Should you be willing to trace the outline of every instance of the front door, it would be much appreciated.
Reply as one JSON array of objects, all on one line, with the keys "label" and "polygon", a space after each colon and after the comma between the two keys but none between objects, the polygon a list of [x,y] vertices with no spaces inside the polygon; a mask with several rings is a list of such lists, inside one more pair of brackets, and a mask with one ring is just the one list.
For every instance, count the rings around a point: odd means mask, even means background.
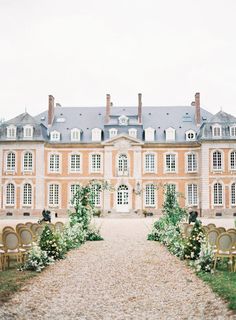
[{"label": "front door", "polygon": [[129,212],[129,191],[127,186],[125,185],[120,185],[117,191],[117,205],[116,210],[119,212]]}]

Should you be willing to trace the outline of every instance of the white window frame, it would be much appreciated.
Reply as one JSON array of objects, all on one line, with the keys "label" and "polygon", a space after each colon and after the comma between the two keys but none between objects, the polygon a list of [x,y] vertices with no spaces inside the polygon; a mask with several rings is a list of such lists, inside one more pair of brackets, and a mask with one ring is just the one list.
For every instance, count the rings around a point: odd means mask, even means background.
[{"label": "white window frame", "polygon": [[51,132],[50,133],[50,141],[60,141],[60,132],[59,132],[55,130]]},{"label": "white window frame", "polygon": [[10,125],[8,126],[7,127],[7,138],[10,139],[15,139],[16,137],[16,131],[17,129],[15,125]]},{"label": "white window frame", "polygon": [[175,141],[176,137],[176,130],[174,128],[170,127],[165,130],[166,137],[166,141]]},{"label": "white window frame", "polygon": [[92,141],[95,142],[100,142],[102,137],[102,130],[99,128],[93,128],[92,131]]},{"label": "white window frame", "polygon": [[118,119],[120,127],[121,126],[127,126],[129,122],[129,118],[127,116],[123,115],[121,115]]},{"label": "white window frame", "polygon": [[[16,152],[10,150],[6,152],[5,163],[5,171],[8,173],[15,173],[17,169],[17,156]],[[10,154],[14,155],[14,166],[10,165],[12,166],[8,166],[8,157]],[[12,164],[13,163],[13,159],[11,159]]]},{"label": "white window frame", "polygon": [[[89,172],[92,173],[101,173],[99,174],[103,173],[103,154],[100,152],[94,152],[89,154]],[[93,158],[95,155],[99,155],[100,157],[100,168],[101,169],[97,168],[92,167],[93,163]]]},{"label": "white window frame", "polygon": [[154,141],[155,139],[155,129],[151,127],[149,127],[144,130],[145,134],[145,141],[150,142]]},{"label": "white window frame", "polygon": [[[196,139],[196,132],[193,130],[189,130],[185,132],[185,137],[186,141],[195,141]],[[188,136],[190,135],[194,137],[192,137]]]},{"label": "white window frame", "polygon": [[236,125],[234,125],[230,127],[230,135],[231,137],[235,137],[236,139]]},{"label": "white window frame", "polygon": [[129,136],[134,137],[132,138],[137,138],[137,129],[133,128],[130,128],[128,131]]},{"label": "white window frame", "polygon": [[[185,155],[185,172],[188,173],[194,173],[198,172],[198,156],[196,152],[187,152]],[[192,158],[192,165],[190,166],[188,165],[190,164],[189,159],[190,156],[195,157],[195,165],[194,167],[194,162]],[[189,170],[190,168],[191,167],[192,170]]]},{"label": "white window frame", "polygon": [[[5,195],[4,199],[5,197],[4,203],[5,201],[5,207],[9,207],[14,208],[16,207],[16,195],[17,189],[15,183],[11,181],[8,181],[5,185],[4,187],[5,191],[4,193]],[[11,185],[13,186],[13,190],[14,192],[13,197],[11,194],[8,198],[8,186]],[[8,202],[8,199],[12,201]]]},{"label": "white window frame", "polygon": [[[214,150],[212,150],[211,154],[211,158],[212,172],[223,172],[224,170],[224,152],[222,150],[216,149]],[[216,154],[217,153],[221,155],[221,166],[218,166],[218,165],[214,167],[214,154]],[[219,159],[216,161],[219,162]]]},{"label": "white window frame", "polygon": [[[69,154],[68,157],[69,168],[68,172],[71,173],[82,173],[82,153],[74,152],[73,152]],[[80,165],[78,170],[73,169],[72,166],[72,156],[78,156],[80,158],[79,163],[80,161]]]},{"label": "white window frame", "polygon": [[[144,186],[144,191],[145,189],[144,196],[144,204],[145,208],[156,208],[157,202],[156,188],[154,184],[151,181],[150,183],[146,183]],[[147,189],[149,188],[150,190]]]},{"label": "white window frame", "polygon": [[[60,154],[56,152],[50,152],[48,155],[48,173],[61,173],[61,154]],[[56,162],[54,159],[54,165],[51,169],[51,157],[53,156],[57,156],[58,158],[58,170],[56,167]]]},{"label": "white window frame", "polygon": [[[72,207],[73,207],[72,200],[74,195],[76,191],[77,186],[79,188],[81,186],[78,182],[74,182],[70,184],[69,185],[68,192],[69,206]],[[75,190],[72,190],[72,189],[73,185]]]},{"label": "white window frame", "polygon": [[[48,197],[47,202],[48,200],[48,207],[53,208],[57,208],[61,207],[61,187],[59,183],[57,182],[52,182],[48,183]],[[56,186],[58,186],[58,191],[57,189],[58,194],[56,196],[55,190],[56,192]],[[51,193],[52,190],[54,194],[52,196]],[[55,186],[54,187],[50,190],[51,186]],[[56,199],[57,198],[59,199]]]},{"label": "white window frame", "polygon": [[75,142],[79,142],[81,139],[81,130],[77,128],[73,128],[71,131],[71,141]]},{"label": "white window frame", "polygon": [[[186,186],[186,205],[189,206],[198,206],[198,200],[199,202],[198,195],[198,187],[197,183],[188,183]],[[191,201],[190,199],[191,197]]]},{"label": "white window frame", "polygon": [[222,136],[222,129],[221,125],[217,124],[216,124],[212,126],[212,136],[215,138],[221,138]]},{"label": "white window frame", "polygon": [[[231,183],[230,186],[230,201],[231,207],[236,207],[236,183],[235,181]],[[234,185],[234,196],[233,198],[232,196],[232,192],[233,194],[232,190]],[[233,203],[233,199],[234,197],[234,202]]]},{"label": "white window frame", "polygon": [[118,132],[119,131],[115,128],[110,128],[109,131],[109,137],[110,139],[116,136],[117,136]]},{"label": "white window frame", "polygon": [[[223,185],[222,181],[214,181],[212,185],[212,206],[215,207],[224,207],[224,190],[225,192],[224,183]],[[215,203],[215,197],[214,188],[216,184],[220,184],[222,187],[222,203]]]},{"label": "white window frame", "polygon": [[27,125],[23,127],[23,137],[26,139],[32,139],[33,137],[33,126],[29,125]]},{"label": "white window frame", "polygon": [[123,152],[119,153],[118,152],[116,159],[116,171],[118,176],[127,176],[129,175],[130,167],[130,162],[129,155],[127,153]]},{"label": "white window frame", "polygon": [[[230,171],[236,171],[236,150],[230,150],[229,155],[229,165]],[[231,155],[234,154],[234,158],[233,156],[234,160],[234,165],[232,168]]]},{"label": "white window frame", "polygon": [[[157,154],[154,152],[145,152],[143,155],[143,165],[144,163],[143,169],[143,173],[157,173]],[[147,157],[153,157],[153,161],[148,160]],[[153,162],[153,167],[152,165]]]},{"label": "white window frame", "polygon": [[[32,173],[33,171],[34,165],[33,161],[34,163],[34,156],[32,151],[31,150],[28,150],[24,151],[24,152],[22,156],[22,172],[25,173]],[[29,162],[29,159],[25,159],[27,155],[27,154],[31,154],[32,159],[31,160],[32,163],[31,166],[25,167],[25,160],[28,160]]]},{"label": "white window frame", "polygon": [[[33,206],[33,187],[32,183],[31,183],[27,181],[22,184],[21,193],[21,205],[23,208],[26,207],[32,208]],[[28,185],[31,187],[31,196],[29,199],[29,192],[26,196],[26,198],[25,197],[25,186]],[[25,200],[27,197],[27,201],[25,202],[24,202]],[[30,199],[32,201],[28,201]]]},{"label": "white window frame", "polygon": [[95,184],[90,188],[95,189],[94,191],[94,198],[90,199],[93,201],[94,199],[94,203],[93,203],[95,207],[100,207],[98,208],[102,207],[102,191],[95,190],[97,189],[96,188],[100,186],[97,184]]},{"label": "white window frame", "polygon": [[[178,154],[174,152],[166,152],[168,153],[164,153],[164,173],[177,173],[178,171]],[[175,162],[175,166],[174,170],[171,170],[171,167],[169,171],[168,169],[167,164],[167,156],[170,155],[172,159],[174,156]]]}]

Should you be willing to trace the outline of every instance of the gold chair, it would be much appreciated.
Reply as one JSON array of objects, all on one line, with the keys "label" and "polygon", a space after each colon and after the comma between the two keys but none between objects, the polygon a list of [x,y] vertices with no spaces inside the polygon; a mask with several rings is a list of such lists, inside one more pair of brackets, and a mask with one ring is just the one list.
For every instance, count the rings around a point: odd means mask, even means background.
[{"label": "gold chair", "polygon": [[6,231],[3,235],[4,255],[3,253],[4,259],[3,264],[5,268],[5,266],[8,261],[8,268],[10,265],[10,257],[16,257],[17,262],[22,263],[24,262],[25,258],[26,250],[21,248],[20,247],[20,242],[19,237],[17,233],[12,231]]},{"label": "gold chair", "polygon": [[31,230],[34,235],[35,233],[36,228],[41,224],[35,223],[33,223],[30,228],[30,230]]},{"label": "gold chair", "polygon": [[18,223],[15,228],[16,232],[18,232],[18,229],[26,226],[24,225],[26,224],[20,223]]},{"label": "gold chair", "polygon": [[26,227],[30,229],[30,228],[33,223],[31,222],[26,222],[25,225]]},{"label": "gold chair", "polygon": [[37,239],[40,237],[45,227],[44,223],[43,225],[38,225],[36,229],[35,230],[35,235]]},{"label": "gold chair", "polygon": [[229,233],[222,233],[217,237],[216,251],[214,255],[214,269],[216,268],[217,260],[223,258],[229,258],[231,266],[231,271],[233,271],[233,263],[232,244],[232,239]]},{"label": "gold chair", "polygon": [[4,233],[6,231],[15,231],[14,227],[10,226],[7,226],[3,227],[2,233]]},{"label": "gold chair", "polygon": [[217,227],[216,229],[218,230],[220,234],[227,231],[226,230],[224,227]]},{"label": "gold chair", "polygon": [[228,232],[231,236],[233,242],[232,246],[234,251],[235,248],[236,250],[236,229],[229,229],[228,231],[227,229],[227,234]]},{"label": "gold chair", "polygon": [[32,248],[32,244],[34,240],[34,238],[33,233],[29,229],[25,227],[26,228],[20,228],[18,233],[20,240],[20,244],[21,248],[26,249],[24,250],[28,251]]},{"label": "gold chair", "polygon": [[216,229],[210,229],[207,234],[206,237],[209,244],[213,250],[213,253],[216,248],[217,240],[217,239],[219,235],[219,231]]},{"label": "gold chair", "polygon": [[4,269],[4,257],[5,251],[1,249],[0,250],[0,267],[2,272]]},{"label": "gold chair", "polygon": [[210,229],[206,226],[202,226],[204,233],[207,234]]},{"label": "gold chair", "polygon": [[192,229],[193,229],[193,225],[189,224],[186,229],[186,233],[185,231],[186,237],[190,237]]},{"label": "gold chair", "polygon": [[216,225],[214,223],[210,223],[206,226],[210,229],[212,229],[216,228]]},{"label": "gold chair", "polygon": [[45,224],[47,225],[52,232],[56,231],[55,230],[55,228],[54,224],[50,223]]},{"label": "gold chair", "polygon": [[55,231],[57,231],[62,232],[64,228],[64,223],[60,221],[57,221],[55,224]]}]

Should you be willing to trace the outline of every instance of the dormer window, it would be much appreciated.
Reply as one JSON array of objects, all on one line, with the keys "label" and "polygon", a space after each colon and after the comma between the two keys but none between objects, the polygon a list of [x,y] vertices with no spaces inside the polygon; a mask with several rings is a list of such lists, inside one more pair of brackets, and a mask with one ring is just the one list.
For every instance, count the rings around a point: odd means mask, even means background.
[{"label": "dormer window", "polygon": [[93,129],[92,130],[92,141],[101,141],[101,132],[102,132],[100,128],[95,128]]},{"label": "dormer window", "polygon": [[12,139],[16,138],[16,127],[13,125],[11,125],[7,127],[7,138],[11,138]]},{"label": "dormer window", "polygon": [[231,126],[230,129],[230,136],[232,137],[236,137],[236,126]]},{"label": "dormer window", "polygon": [[146,129],[145,130],[145,141],[154,141],[154,137],[155,129],[150,127]]},{"label": "dormer window", "polygon": [[222,129],[220,125],[216,124],[217,125],[212,126],[212,136],[215,137],[221,137],[222,133]]},{"label": "dormer window", "polygon": [[175,129],[171,127],[167,129],[166,129],[165,133],[166,131],[166,141],[174,141],[175,139]]},{"label": "dormer window", "polygon": [[25,126],[24,126],[23,130],[23,134],[24,138],[32,138],[33,136],[33,127],[29,125]]},{"label": "dormer window", "polygon": [[137,138],[137,129],[133,128],[132,128],[128,130],[129,134],[129,136],[136,138]]},{"label": "dormer window", "polygon": [[186,131],[185,135],[186,137],[186,141],[191,141],[195,140],[196,136],[196,135],[195,131],[191,130],[187,130],[189,131]]},{"label": "dormer window", "polygon": [[80,141],[81,137],[81,130],[76,128],[75,128],[71,130],[71,141]]},{"label": "dormer window", "polygon": [[128,125],[128,119],[129,121],[128,117],[124,116],[126,115],[121,115],[119,118],[119,125],[126,126]]},{"label": "dormer window", "polygon": [[111,138],[117,135],[118,130],[116,128],[112,128],[110,129],[109,130],[109,137]]},{"label": "dormer window", "polygon": [[51,132],[50,135],[50,140],[53,141],[60,141],[60,133],[57,131],[55,130]]}]

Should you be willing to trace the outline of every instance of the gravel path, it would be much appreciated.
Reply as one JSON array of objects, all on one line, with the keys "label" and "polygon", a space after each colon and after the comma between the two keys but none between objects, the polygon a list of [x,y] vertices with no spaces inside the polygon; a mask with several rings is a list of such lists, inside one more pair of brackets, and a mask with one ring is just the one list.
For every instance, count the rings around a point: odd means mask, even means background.
[{"label": "gravel path", "polygon": [[57,263],[46,270],[16,294],[10,302],[2,307],[0,311],[0,319],[53,319],[114,320],[133,319],[138,320],[181,319],[236,319],[227,310],[226,304],[212,293],[210,289],[176,258],[169,254],[164,247],[155,242],[146,241],[146,237],[151,220],[145,219],[98,219],[105,241],[95,242],[88,242],[79,249],[69,253],[66,259]]}]

